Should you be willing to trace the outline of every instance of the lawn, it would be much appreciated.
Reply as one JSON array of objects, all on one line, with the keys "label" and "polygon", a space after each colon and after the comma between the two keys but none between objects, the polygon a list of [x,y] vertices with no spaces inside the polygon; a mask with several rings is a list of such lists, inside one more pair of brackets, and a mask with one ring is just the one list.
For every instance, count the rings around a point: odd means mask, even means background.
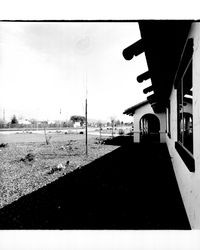
[{"label": "lawn", "polygon": [[0,147],[0,208],[18,199],[22,196],[32,192],[48,184],[78,168],[81,168],[94,160],[114,150],[118,146],[106,145],[98,143],[97,136],[88,136],[88,156],[85,155],[85,136],[80,134],[50,133],[51,138],[49,146],[45,142],[44,134],[28,133],[20,134],[15,133],[4,135],[0,134],[0,144],[5,142],[5,147]]}]

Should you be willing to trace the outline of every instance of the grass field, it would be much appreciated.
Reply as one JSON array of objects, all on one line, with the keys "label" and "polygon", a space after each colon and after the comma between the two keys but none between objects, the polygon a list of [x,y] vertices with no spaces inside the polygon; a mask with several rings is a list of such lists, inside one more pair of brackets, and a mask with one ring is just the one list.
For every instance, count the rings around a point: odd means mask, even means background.
[{"label": "grass field", "polygon": [[5,142],[6,146],[0,148],[0,208],[18,199],[22,196],[40,188],[41,187],[50,183],[76,169],[82,167],[92,161],[110,152],[116,148],[116,146],[100,144],[98,143],[97,136],[88,135],[88,156],[85,155],[85,135],[78,134],[50,133],[51,138],[49,146],[46,144],[44,134],[28,133],[20,134],[15,133],[13,134],[0,134],[0,144]]}]

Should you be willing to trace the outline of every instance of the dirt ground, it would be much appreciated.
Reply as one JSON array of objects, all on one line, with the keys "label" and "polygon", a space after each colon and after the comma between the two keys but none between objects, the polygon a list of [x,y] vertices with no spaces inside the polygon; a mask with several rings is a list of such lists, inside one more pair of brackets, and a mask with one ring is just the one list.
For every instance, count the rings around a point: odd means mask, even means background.
[{"label": "dirt ground", "polygon": [[44,135],[40,134],[11,134],[9,135],[0,135],[0,144],[5,142],[5,146],[0,147],[0,208],[18,199],[22,196],[40,188],[50,183],[72,171],[83,166],[108,153],[117,148],[117,146],[99,144],[96,136],[88,136],[88,157],[85,153],[85,136],[78,134],[71,135],[65,134],[51,134],[50,145],[45,144]]}]

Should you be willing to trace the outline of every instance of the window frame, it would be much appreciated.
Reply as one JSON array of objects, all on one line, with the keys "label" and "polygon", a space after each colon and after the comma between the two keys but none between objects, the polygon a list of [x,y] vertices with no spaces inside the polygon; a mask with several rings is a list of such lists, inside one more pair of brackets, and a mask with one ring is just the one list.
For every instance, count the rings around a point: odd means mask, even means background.
[{"label": "window frame", "polygon": [[[184,112],[184,78],[186,75],[186,73],[190,73],[188,70],[191,70],[191,82],[193,86],[193,77],[192,73],[193,63],[193,40],[194,39],[190,38],[187,43],[186,46],[186,51],[184,51],[184,55],[181,57],[185,59],[180,66],[181,70],[178,72],[179,78],[178,76],[178,81],[175,87],[176,87],[177,93],[177,140],[175,143],[175,147],[180,156],[189,170],[191,172],[195,172],[195,161],[193,155],[193,153],[185,146],[184,141],[185,137],[184,136],[184,121],[186,117],[184,113],[186,114],[188,112]],[[193,120],[192,123],[192,143],[194,142],[193,127]],[[182,112],[180,112],[180,107],[182,107]],[[192,111],[193,109],[193,101],[192,103]],[[181,127],[181,119],[182,121],[182,128]],[[193,145],[192,147],[191,146],[193,152],[193,150]],[[180,130],[182,129],[182,134]],[[180,116],[181,114],[181,118],[180,120]],[[182,138],[179,137],[182,136]]]},{"label": "window frame", "polygon": [[171,110],[170,103],[168,103],[166,112],[167,114],[167,134],[170,139],[171,137]]}]

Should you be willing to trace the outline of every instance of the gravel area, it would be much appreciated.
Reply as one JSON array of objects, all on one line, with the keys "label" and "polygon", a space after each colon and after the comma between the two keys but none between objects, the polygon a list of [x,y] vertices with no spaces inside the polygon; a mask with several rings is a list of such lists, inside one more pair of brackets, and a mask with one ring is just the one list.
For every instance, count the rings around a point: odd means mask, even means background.
[{"label": "gravel area", "polygon": [[4,146],[0,147],[0,208],[18,199],[22,196],[32,192],[54,181],[64,175],[91,162],[96,159],[112,151],[118,147],[116,146],[99,144],[95,137],[89,137],[88,142],[88,156],[85,155],[85,145],[84,136],[74,136],[74,140],[70,135],[70,140],[66,140],[66,134],[64,140],[52,141],[50,145],[47,145],[43,142],[10,142],[12,141],[9,136],[9,143]]}]

